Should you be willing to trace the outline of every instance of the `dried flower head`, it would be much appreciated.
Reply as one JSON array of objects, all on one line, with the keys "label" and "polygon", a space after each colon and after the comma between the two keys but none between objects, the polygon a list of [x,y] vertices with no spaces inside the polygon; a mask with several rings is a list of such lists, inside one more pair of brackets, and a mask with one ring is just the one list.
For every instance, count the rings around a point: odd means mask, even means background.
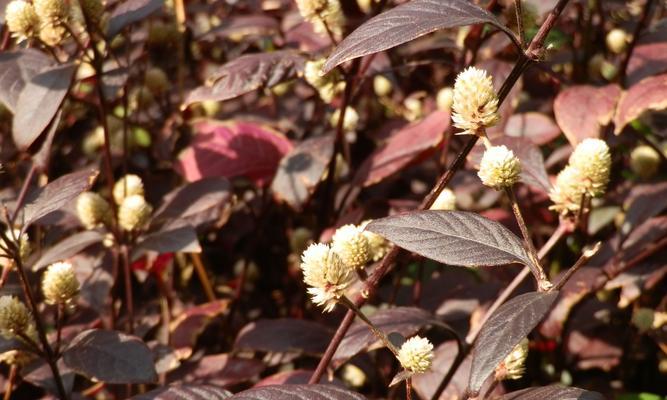
[{"label": "dried flower head", "polygon": [[134,195],[144,195],[144,187],[142,179],[138,176],[133,174],[127,174],[117,181],[114,186],[113,191],[113,197],[116,204],[120,205],[126,197]]},{"label": "dried flower head", "polygon": [[611,156],[608,145],[603,140],[588,138],[578,144],[569,159],[569,164],[580,171],[585,178],[584,184],[586,193],[593,197],[601,196],[605,191],[610,178],[611,160]]},{"label": "dried flower head", "polygon": [[488,75],[486,71],[473,67],[469,67],[459,74],[456,79],[453,92],[452,117],[455,126],[468,134],[477,134],[480,129],[494,125],[499,121],[498,106],[499,99],[493,87],[492,77]]},{"label": "dried flower head", "polygon": [[152,67],[147,70],[145,74],[145,85],[153,94],[158,95],[165,93],[169,89],[170,85],[170,81],[165,72],[161,69],[156,67]]},{"label": "dried flower head", "polygon": [[345,24],[345,17],[342,11],[341,5],[339,0],[296,0],[297,6],[302,17],[313,25],[315,32],[323,34],[328,34],[329,32],[337,38],[341,36],[343,28]]},{"label": "dried flower head", "polygon": [[655,175],[660,165],[660,154],[650,146],[646,145],[639,145],[630,153],[630,166],[633,172],[643,179],[648,179]]},{"label": "dried flower head", "polygon": [[444,87],[437,92],[436,99],[436,104],[438,109],[442,111],[450,111],[452,106],[453,102],[454,89],[450,87]]},{"label": "dried flower head", "polygon": [[340,87],[338,84],[340,81],[340,74],[336,69],[324,75],[321,75],[321,70],[326,60],[325,58],[306,62],[304,69],[304,77],[307,82],[317,90],[320,97],[323,101],[328,103],[331,102],[339,91]]},{"label": "dried flower head", "polygon": [[631,36],[626,32],[622,29],[616,28],[609,31],[605,39],[607,47],[612,53],[619,54],[624,52],[627,48],[631,38]]},{"label": "dried flower head", "polygon": [[[355,109],[351,107],[347,107],[345,113],[343,124],[343,130],[347,132],[351,132],[356,130],[359,120],[359,115]],[[330,118],[330,123],[333,127],[337,127],[338,122],[340,115],[340,109],[336,109],[332,114]]]},{"label": "dried flower head", "polygon": [[495,374],[497,380],[514,380],[519,379],[525,374],[525,362],[527,358],[529,347],[528,348],[529,342],[527,338],[524,338],[511,352],[497,368]]},{"label": "dried flower head", "polygon": [[77,215],[83,226],[87,229],[92,229],[101,224],[109,223],[112,215],[110,206],[104,198],[95,192],[85,192],[78,196],[76,206]]},{"label": "dried flower head", "polygon": [[32,4],[22,0],[13,0],[7,4],[5,11],[5,19],[8,30],[16,37],[21,40],[37,36],[40,28],[40,20]]},{"label": "dried flower head", "polygon": [[151,205],[147,203],[143,196],[135,194],[125,198],[119,207],[118,212],[118,222],[121,228],[127,231],[137,230],[147,223],[152,213],[153,209]]},{"label": "dried flower head", "polygon": [[354,276],[351,269],[345,265],[343,261],[328,245],[319,243],[320,244],[312,244],[306,249],[302,255],[302,261],[300,266],[304,276],[304,282],[311,287],[308,290],[313,302],[318,305],[323,306],[325,312],[332,311],[336,303],[344,294],[346,288],[353,282]]},{"label": "dried flower head", "polygon": [[71,304],[76,298],[80,289],[80,284],[75,274],[72,264],[68,262],[57,262],[47,267],[42,279],[42,289],[45,299],[48,304]]},{"label": "dried flower head", "polygon": [[331,248],[339,255],[345,265],[350,268],[363,268],[367,262],[371,260],[371,252],[369,243],[367,237],[363,234],[363,230],[359,227],[351,224],[347,224],[337,229],[333,235]]},{"label": "dried flower head", "polygon": [[432,210],[446,210],[448,211],[456,209],[456,196],[453,191],[448,188],[442,189],[442,191],[433,203],[430,208]]},{"label": "dried flower head", "polygon": [[570,213],[576,213],[580,210],[582,199],[585,189],[582,183],[585,178],[580,170],[568,164],[557,176],[554,186],[549,195],[552,202],[555,203],[549,208],[558,212],[562,215]]},{"label": "dried flower head", "polygon": [[20,334],[29,334],[30,331],[34,329],[33,324],[34,322],[31,314],[25,305],[17,298],[13,296],[2,296],[0,299],[0,334],[8,339],[15,338],[20,338]]},{"label": "dried flower head", "polygon": [[368,242],[370,253],[372,261],[378,261],[384,257],[388,253],[391,248],[392,244],[382,236],[374,233],[365,229],[367,225],[372,221],[370,220],[365,220],[359,225],[359,229],[361,229],[364,236]]},{"label": "dried flower head", "polygon": [[39,18],[44,25],[54,24],[56,25],[65,22],[69,14],[69,8],[64,0],[33,0],[34,9]]},{"label": "dried flower head", "polygon": [[403,343],[398,353],[398,359],[403,368],[413,373],[424,373],[430,369],[434,355],[433,350],[433,346],[428,339],[418,336],[414,336]]},{"label": "dried flower head", "polygon": [[521,171],[521,162],[505,145],[489,147],[485,152],[480,163],[480,167],[478,175],[484,185],[499,189],[512,186],[519,180]]}]

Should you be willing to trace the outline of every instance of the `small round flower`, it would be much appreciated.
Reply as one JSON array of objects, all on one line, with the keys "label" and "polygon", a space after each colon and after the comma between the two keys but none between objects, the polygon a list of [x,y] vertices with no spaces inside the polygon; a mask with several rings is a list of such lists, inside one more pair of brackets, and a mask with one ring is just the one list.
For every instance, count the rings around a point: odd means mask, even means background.
[{"label": "small round flower", "polygon": [[581,171],[585,179],[585,186],[587,194],[593,197],[601,196],[605,191],[610,178],[611,162],[611,156],[608,145],[603,140],[588,138],[578,144],[569,159],[569,164]]},{"label": "small round flower", "polygon": [[321,70],[326,60],[324,58],[316,60],[307,61],[304,68],[304,77],[307,82],[317,90],[320,97],[323,101],[328,103],[332,101],[335,96],[339,91],[339,87],[340,75],[338,71],[334,70],[324,75],[321,75]]},{"label": "small round flower", "polygon": [[389,79],[382,75],[375,75],[373,82],[373,87],[375,94],[379,97],[383,97],[388,96],[391,92],[393,88],[393,84]]},{"label": "small round flower", "polygon": [[126,197],[134,195],[144,195],[144,187],[142,179],[138,176],[133,174],[129,174],[124,176],[115,183],[113,190],[113,197],[116,204],[120,205]]},{"label": "small round flower", "polygon": [[413,122],[418,120],[423,117],[424,113],[423,100],[422,102],[421,96],[418,94],[409,96],[403,101],[404,111],[403,115],[406,120]]},{"label": "small round flower", "polygon": [[311,287],[307,290],[311,297],[313,302],[319,306],[323,306],[325,312],[332,311],[336,303],[344,294],[346,288],[353,282],[354,276],[351,269],[343,263],[341,259],[327,244],[312,244],[306,249],[302,255],[302,261],[300,266],[304,276],[304,282]]},{"label": "small round flower", "polygon": [[65,21],[69,14],[69,9],[64,0],[33,0],[34,10],[43,24],[59,24]]},{"label": "small round flower", "polygon": [[367,220],[362,222],[359,226],[364,236],[368,242],[371,258],[375,262],[385,257],[384,256],[388,253],[391,248],[391,243],[382,236],[374,233],[365,229],[367,225],[371,222],[371,220]]},{"label": "small round flower", "polygon": [[362,229],[352,224],[348,224],[341,227],[336,230],[332,238],[332,242],[331,249],[339,255],[345,265],[350,268],[363,268],[367,262],[371,260],[371,252],[369,243],[367,238],[363,233]]},{"label": "small round flower", "polygon": [[554,186],[549,194],[551,200],[554,204],[548,208],[556,211],[562,215],[570,213],[575,214],[580,210],[581,206],[582,197],[585,191],[585,187],[583,183],[585,178],[580,170],[570,165],[568,165],[558,174]]},{"label": "small round flower", "polygon": [[145,76],[145,85],[153,94],[158,95],[165,93],[170,87],[170,82],[165,72],[161,69],[156,67],[152,67],[146,71]]},{"label": "small round flower", "polygon": [[496,369],[495,375],[497,380],[516,380],[521,378],[525,372],[525,362],[528,356],[529,342],[527,338],[524,338],[512,351]]},{"label": "small round flower", "polygon": [[404,342],[398,352],[398,360],[403,368],[413,373],[424,373],[430,369],[434,355],[433,350],[433,346],[428,339],[417,336],[414,336]]},{"label": "small round flower", "polygon": [[453,191],[446,187],[439,195],[429,209],[434,210],[443,210],[450,211],[456,209],[456,196]]},{"label": "small round flower", "polygon": [[25,305],[17,298],[13,296],[2,296],[0,299],[0,334],[8,339],[20,337],[20,334],[28,334],[33,328],[33,324],[34,322],[31,314]]},{"label": "small round flower", "polygon": [[7,4],[5,11],[5,19],[8,29],[13,35],[21,40],[37,36],[40,26],[40,21],[32,4],[22,0],[13,0]]},{"label": "small round flower", "polygon": [[[29,241],[29,237],[27,233],[20,235],[20,229],[14,229],[13,232],[8,229],[5,232],[5,234],[11,241],[14,237],[19,238],[19,255],[22,260],[26,259],[30,253],[32,249]],[[0,265],[4,266],[8,265],[8,261],[7,257],[0,257]],[[0,244],[4,247],[9,247],[4,241],[4,240],[0,238]],[[4,253],[1,249],[0,252]]]},{"label": "small round flower", "polygon": [[624,52],[627,48],[630,41],[630,36],[623,29],[615,28],[608,33],[606,37],[606,43],[607,47],[612,53],[619,54]]},{"label": "small round flower", "polygon": [[119,207],[118,212],[118,222],[121,228],[127,231],[132,231],[140,228],[148,222],[152,213],[153,209],[151,205],[147,203],[143,196],[135,194],[125,198]]},{"label": "small round flower", "polygon": [[111,208],[107,201],[100,195],[94,192],[83,192],[77,199],[76,207],[77,215],[83,226],[87,229],[92,229],[101,224],[110,222],[111,218]]},{"label": "small round flower", "polygon": [[342,11],[341,5],[339,0],[296,0],[297,6],[302,17],[313,25],[315,32],[327,35],[329,30],[335,37],[340,37],[345,23],[345,17]]},{"label": "small round flower", "polygon": [[492,79],[485,70],[478,69],[474,67],[469,67],[459,74],[456,79],[453,92],[452,117],[455,126],[468,134],[476,134],[482,128],[493,126],[499,121],[500,117],[498,113],[498,97],[493,87]]},{"label": "small round flower", "polygon": [[80,284],[75,274],[72,264],[68,262],[59,262],[49,265],[42,279],[42,289],[45,299],[48,304],[70,304],[78,295],[80,288]]},{"label": "small round flower", "polygon": [[437,92],[436,99],[436,104],[438,109],[442,111],[450,111],[453,103],[453,96],[454,92],[453,88],[449,87],[444,87]]},{"label": "small round flower", "polygon": [[648,179],[655,175],[658,170],[661,161],[658,152],[648,145],[639,145],[630,153],[630,166],[633,172],[643,179]]},{"label": "small round flower", "polygon": [[500,146],[494,146],[487,149],[484,154],[480,163],[480,167],[478,175],[484,185],[499,189],[512,186],[519,180],[521,171],[521,164],[518,158],[505,145]]},{"label": "small round flower", "polygon": [[[347,107],[344,118],[343,123],[343,130],[346,132],[351,132],[356,130],[359,120],[359,115],[355,109],[351,107]],[[336,109],[332,114],[330,118],[330,123],[333,127],[337,127],[338,122],[340,115],[340,109]]]}]

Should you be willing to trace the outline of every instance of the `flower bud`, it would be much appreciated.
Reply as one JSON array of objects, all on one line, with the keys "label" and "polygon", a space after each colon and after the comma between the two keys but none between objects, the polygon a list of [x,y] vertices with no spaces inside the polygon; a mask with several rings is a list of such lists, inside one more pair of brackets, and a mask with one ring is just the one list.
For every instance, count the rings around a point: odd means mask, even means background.
[{"label": "flower bud", "polygon": [[382,236],[374,233],[365,229],[367,225],[372,221],[370,220],[366,220],[359,225],[359,229],[361,229],[363,235],[367,240],[369,247],[371,260],[375,262],[383,258],[389,251],[391,247],[391,243]]},{"label": "flower bud", "polygon": [[388,96],[391,92],[393,88],[393,84],[389,79],[382,75],[375,75],[373,82],[373,87],[375,94],[379,97],[383,97]]},{"label": "flower bud", "polygon": [[611,157],[608,146],[603,140],[588,138],[578,144],[570,157],[569,164],[580,171],[585,178],[584,184],[586,193],[593,197],[601,196],[605,191],[610,178],[611,161]]},{"label": "flower bud", "polygon": [[59,24],[65,22],[69,14],[69,10],[67,5],[64,0],[33,0],[34,9],[40,20],[45,24]]},{"label": "flower bud", "polygon": [[487,149],[482,158],[478,175],[484,185],[500,190],[500,189],[513,186],[519,180],[521,171],[521,164],[518,158],[505,145],[500,146],[494,146]]},{"label": "flower bud", "polygon": [[342,368],[341,377],[345,383],[352,387],[359,388],[363,387],[367,380],[366,375],[363,370],[353,364],[349,363]]},{"label": "flower bud", "polygon": [[33,37],[38,34],[40,26],[40,21],[32,4],[22,0],[13,0],[7,4],[5,11],[5,21],[8,29],[13,35],[21,40]]},{"label": "flower bud", "polygon": [[164,93],[168,90],[170,86],[170,82],[165,72],[161,69],[156,67],[152,67],[146,71],[145,76],[145,85],[152,93],[156,95],[160,95]]},{"label": "flower bud", "polygon": [[631,170],[643,179],[648,179],[655,175],[658,170],[661,161],[658,152],[648,145],[639,145],[630,153],[630,164]]},{"label": "flower bud", "polygon": [[398,352],[398,360],[403,368],[413,373],[422,373],[427,372],[430,368],[434,357],[433,346],[428,339],[417,336],[414,336],[404,342]]},{"label": "flower bud", "polygon": [[339,0],[296,0],[297,6],[302,17],[313,25],[315,32],[322,34],[328,34],[329,32],[335,37],[340,37],[345,23],[345,17],[342,11],[341,5]]},{"label": "flower bud", "polygon": [[0,299],[0,334],[7,339],[20,338],[21,333],[29,336],[29,332],[35,328],[33,326],[34,322],[31,314],[25,305],[17,298],[13,296],[2,296]]},{"label": "flower bud", "polygon": [[76,276],[71,263],[67,262],[57,262],[49,266],[45,272],[42,281],[42,290],[45,300],[49,304],[71,304],[78,294],[80,289],[80,284]]},{"label": "flower bud", "polygon": [[333,310],[337,301],[344,295],[346,289],[353,281],[354,277],[350,268],[343,263],[343,261],[327,244],[311,244],[302,255],[302,261],[300,266],[304,276],[304,282],[311,287],[308,290],[313,302],[319,306],[323,306],[325,313]]},{"label": "flower bud", "polygon": [[337,229],[333,235],[331,249],[339,255],[345,265],[349,268],[363,268],[367,262],[371,260],[371,254],[368,240],[361,229],[354,225],[348,224]]},{"label": "flower bud", "polygon": [[114,186],[113,191],[113,197],[116,204],[120,205],[125,198],[133,195],[137,195],[144,196],[144,189],[143,182],[139,176],[132,174],[127,174],[117,181]]},{"label": "flower bud", "polygon": [[498,106],[499,99],[493,87],[492,79],[485,70],[478,69],[474,67],[469,67],[459,74],[456,79],[453,92],[452,115],[452,119],[456,127],[463,130],[467,134],[478,134],[480,129],[495,125],[499,121]]},{"label": "flower bud", "polygon": [[527,338],[524,338],[512,351],[496,369],[495,375],[497,380],[516,380],[521,378],[525,372],[525,362],[528,356],[529,342]]},{"label": "flower bud", "polygon": [[430,209],[433,210],[443,210],[450,211],[456,209],[456,196],[452,190],[446,188],[442,190],[442,191],[431,206]]},{"label": "flower bud", "polygon": [[421,118],[422,118],[424,114],[423,103],[419,95],[420,94],[408,96],[403,102],[403,105],[405,109],[403,116],[407,120],[411,122],[416,121]]},{"label": "flower bud", "polygon": [[453,102],[453,98],[454,90],[450,87],[444,87],[437,92],[436,99],[436,103],[438,110],[450,112]]},{"label": "flower bud", "polygon": [[136,194],[125,198],[119,207],[118,214],[118,222],[121,228],[127,231],[132,231],[140,228],[148,222],[152,213],[153,209],[151,205],[147,203],[143,196]]},{"label": "flower bud", "polygon": [[556,179],[555,184],[549,194],[551,200],[554,204],[548,208],[557,211],[560,215],[565,215],[569,213],[575,214],[580,210],[582,199],[585,189],[583,182],[585,178],[580,170],[568,164],[559,174]]},{"label": "flower bud", "polygon": [[[346,132],[351,132],[356,130],[359,120],[359,116],[356,110],[351,107],[347,107],[344,118],[343,125],[343,130]],[[330,123],[333,127],[337,127],[338,122],[340,115],[340,109],[336,109],[332,114],[330,118]]]},{"label": "flower bud", "polygon": [[76,207],[77,215],[83,226],[87,229],[92,229],[101,224],[108,223],[111,221],[111,209],[107,201],[103,197],[96,193],[92,192],[83,192],[77,199]]},{"label": "flower bud", "polygon": [[605,40],[607,47],[612,53],[619,54],[624,52],[627,48],[630,41],[630,36],[623,29],[616,28],[608,32]]}]

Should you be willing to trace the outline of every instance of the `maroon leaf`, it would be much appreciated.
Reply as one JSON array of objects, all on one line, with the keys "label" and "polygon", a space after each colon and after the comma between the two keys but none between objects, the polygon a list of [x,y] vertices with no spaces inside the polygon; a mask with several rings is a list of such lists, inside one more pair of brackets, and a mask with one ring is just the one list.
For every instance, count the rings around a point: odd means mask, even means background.
[{"label": "maroon leaf", "polygon": [[19,96],[28,81],[29,81],[42,70],[52,64],[53,60],[42,52],[32,49],[24,49],[14,52],[4,52],[0,54],[0,100],[11,112],[15,112]]},{"label": "maroon leaf", "polygon": [[24,213],[23,230],[39,219],[63,207],[67,204],[74,201],[81,193],[89,189],[98,175],[98,171],[94,170],[83,170],[63,176],[50,183],[35,193],[31,195],[31,201],[24,207]]},{"label": "maroon leaf", "polygon": [[55,262],[68,259],[68,258],[72,257],[91,245],[102,242],[104,235],[97,231],[89,230],[72,234],[63,240],[46,250],[37,261],[33,264],[32,269],[36,271]]},{"label": "maroon leaf", "polygon": [[281,160],[275,177],[272,184],[272,191],[277,198],[285,202],[298,211],[309,199],[320,180],[331,158],[333,151],[333,136],[326,136],[307,140],[298,145]]},{"label": "maroon leaf", "polygon": [[336,386],[319,384],[309,385],[296,385],[289,384],[285,385],[276,385],[253,388],[234,395],[229,399],[240,400],[289,400],[298,399],[321,400],[364,400],[365,398],[361,395]]},{"label": "maroon leaf", "polygon": [[[408,337],[413,335],[422,328],[433,321],[432,315],[422,309],[409,307],[398,307],[384,310],[380,310],[370,316],[370,320],[375,324],[377,328],[386,333],[398,333],[404,337]],[[362,350],[372,348],[379,343],[378,339],[371,333],[366,324],[360,321],[356,321],[350,328],[333,357],[334,364],[341,364],[358,353]]]},{"label": "maroon leaf", "polygon": [[569,141],[574,146],[586,138],[599,138],[603,128],[612,121],[616,104],[621,93],[619,85],[612,84],[602,87],[598,87],[586,85],[574,86],[561,91],[556,97],[554,104],[554,113],[557,122]]},{"label": "maroon leaf", "polygon": [[63,110],[61,109],[56,114],[51,122],[51,123],[43,141],[38,151],[34,154],[33,159],[36,168],[41,171],[47,171],[52,153],[51,149],[56,132],[62,118]]},{"label": "maroon leaf", "polygon": [[632,51],[631,57],[628,64],[626,83],[630,86],[649,76],[667,71],[667,57],[664,56],[667,54],[667,21],[662,20],[650,30],[641,35]]},{"label": "maroon leaf", "polygon": [[185,225],[197,226],[218,220],[221,216],[222,212],[228,205],[231,194],[229,181],[224,178],[207,178],[183,185],[177,188],[165,196],[162,204],[153,215],[150,227],[165,226],[176,228]]},{"label": "maroon leaf", "polygon": [[[307,384],[314,371],[310,370],[291,370],[277,373],[262,379],[252,387],[260,387],[273,385],[296,384]],[[344,387],[344,383],[338,379],[334,377],[333,381],[329,381],[328,376],[322,376],[319,383],[332,383],[338,386]]]},{"label": "maroon leaf", "polygon": [[466,1],[456,0],[413,0],[381,14],[364,23],[341,42],[328,59],[323,68],[323,72],[327,72],[339,65],[349,60],[389,49],[435,31],[443,29],[482,23],[490,23],[503,31],[514,40],[514,35],[511,30],[505,27],[494,15],[474,4]]},{"label": "maroon leaf", "polygon": [[119,6],[114,9],[109,18],[107,33],[107,37],[111,38],[117,34],[126,27],[132,24],[143,20],[147,17],[161,8],[164,3],[164,0],[127,0],[120,3]]},{"label": "maroon leaf", "polygon": [[222,400],[233,396],[229,391],[211,385],[195,384],[177,384],[156,389],[149,392],[131,397],[130,400]]},{"label": "maroon leaf", "polygon": [[171,327],[170,345],[175,351],[179,359],[185,359],[190,357],[197,339],[212,319],[228,311],[229,307],[229,300],[218,300],[212,302],[188,308],[184,311],[172,322]]},{"label": "maroon leaf", "polygon": [[157,377],[151,351],[139,338],[115,331],[92,329],[82,332],[73,339],[68,349],[64,352],[63,357],[65,364],[76,372],[89,378],[109,383],[151,383],[157,381]]},{"label": "maroon leaf", "polygon": [[234,121],[218,121],[207,120],[196,123],[193,127],[196,133],[194,140],[188,148],[182,152],[176,165],[177,170],[190,182],[209,177],[224,177],[228,178],[245,177],[252,180],[258,185],[263,185],[271,180],[282,157],[292,149],[290,141],[281,134],[265,126],[250,122]]},{"label": "maroon leaf", "polygon": [[474,213],[458,211],[432,211],[420,211],[379,219],[372,222],[367,229],[383,236],[400,247],[418,254],[445,264],[463,266],[492,266],[519,263],[530,266],[530,260],[521,240],[504,226]]},{"label": "maroon leaf", "polygon": [[210,384],[218,386],[229,386],[248,381],[256,377],[264,370],[265,366],[263,362],[255,359],[239,358],[232,357],[228,354],[216,354],[214,355],[207,355],[194,362],[184,364],[180,368],[169,375],[169,381],[174,381],[193,382]]},{"label": "maroon leaf", "polygon": [[357,184],[368,186],[378,183],[389,176],[399,171],[407,165],[422,157],[425,152],[436,147],[442,142],[444,133],[450,125],[450,118],[449,113],[436,111],[420,121],[401,129],[390,137],[386,143],[371,154],[360,167],[354,179]]},{"label": "maroon leaf", "polygon": [[75,64],[64,64],[46,68],[34,76],[26,83],[17,100],[12,129],[14,142],[19,149],[25,150],[33,143],[50,123],[57,112],[69,89],[74,72],[76,68]]},{"label": "maroon leaf", "polygon": [[269,88],[283,81],[295,78],[298,74],[302,72],[305,64],[305,59],[297,53],[292,51],[277,51],[269,53],[248,54],[237,58],[218,68],[207,80],[208,84],[199,87],[190,92],[185,100],[184,105],[188,105],[197,102],[212,100],[217,101],[224,101],[264,87]]},{"label": "maroon leaf", "polygon": [[182,226],[177,228],[160,230],[160,231],[151,233],[142,239],[133,250],[132,255],[132,260],[137,260],[147,252],[152,251],[162,254],[176,252],[201,253],[202,250],[198,240],[196,231],[190,226]]},{"label": "maroon leaf", "polygon": [[628,196],[627,201],[629,204],[622,227],[622,232],[626,234],[630,233],[635,227],[654,216],[660,214],[667,206],[667,202],[664,201],[667,195],[667,182],[662,182],[658,183],[645,184],[634,186]]},{"label": "maroon leaf", "polygon": [[497,310],[482,327],[473,349],[471,371],[468,387],[472,393],[477,393],[484,382],[500,363],[514,348],[521,340],[527,336],[546,314],[558,296],[558,292],[529,292],[516,297],[501,306]]},{"label": "maroon leaf", "polygon": [[505,134],[511,137],[522,137],[527,139],[536,145],[543,145],[549,143],[558,137],[561,132],[559,127],[551,118],[541,113],[535,112],[529,112],[511,115],[504,128]]},{"label": "maroon leaf", "polygon": [[248,349],[256,351],[273,352],[300,352],[310,354],[320,354],[324,352],[332,336],[332,332],[327,328],[315,322],[295,319],[277,319],[273,320],[259,320],[246,325],[238,334],[234,347],[238,349]]},{"label": "maroon leaf", "polygon": [[615,129],[615,133],[619,134],[626,125],[637,118],[646,111],[652,110],[659,111],[667,108],[667,74],[663,74],[646,78],[631,87],[621,95],[614,117]]},{"label": "maroon leaf", "polygon": [[500,400],[603,400],[606,398],[598,393],[574,387],[568,387],[557,385],[550,386],[529,388],[507,394],[501,397]]}]

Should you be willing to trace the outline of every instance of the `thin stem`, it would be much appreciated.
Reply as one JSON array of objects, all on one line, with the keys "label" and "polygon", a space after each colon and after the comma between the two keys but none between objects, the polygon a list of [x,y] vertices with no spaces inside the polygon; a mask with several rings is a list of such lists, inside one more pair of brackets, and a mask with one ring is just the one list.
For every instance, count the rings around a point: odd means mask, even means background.
[{"label": "thin stem", "polygon": [[317,366],[316,369],[309,379],[308,384],[317,384],[320,380],[334,355],[339,345],[342,341],[348,330],[355,318],[355,312],[348,310],[328,346],[323,356]]},{"label": "thin stem", "polygon": [[627,75],[627,69],[635,47],[636,47],[639,37],[641,33],[647,25],[651,15],[651,11],[653,7],[654,0],[648,0],[644,6],[642,15],[637,25],[634,30],[632,39],[626,51],[625,57],[624,57],[620,67],[619,66],[618,82],[622,84]]},{"label": "thin stem", "polygon": [[216,300],[216,296],[209,278],[200,256],[198,253],[190,253],[194,266],[199,278],[207,298],[210,303]]},{"label": "thin stem", "polygon": [[13,389],[17,374],[18,369],[17,365],[13,364],[11,366],[5,387],[5,391],[3,399],[6,400],[10,400],[12,395]]},{"label": "thin stem", "polygon": [[407,378],[405,381],[406,385],[406,400],[412,400],[412,380],[411,378]]},{"label": "thin stem", "polygon": [[394,355],[398,357],[398,350],[389,339],[386,334],[376,327],[354,303],[346,297],[344,296],[338,301],[347,307],[357,315],[369,328],[376,338],[383,342],[383,343]]},{"label": "thin stem", "polygon": [[517,201],[515,193],[512,187],[507,187],[505,191],[510,200],[512,209],[524,239],[524,242],[528,250],[532,263],[529,267],[536,279],[540,291],[544,291],[549,289],[553,286],[544,272],[540,263],[539,258],[526,224]]},{"label": "thin stem", "polygon": [[56,307],[56,323],[57,335],[55,349],[55,353],[57,357],[60,353],[60,350],[62,334],[63,323],[64,315],[64,308],[63,304],[58,303]]},{"label": "thin stem", "polygon": [[526,42],[525,34],[525,30],[523,22],[522,0],[514,0],[515,10],[517,23],[517,27],[519,35],[519,41],[523,50]]},{"label": "thin stem", "polygon": [[581,266],[582,266],[592,257],[598,252],[601,246],[601,242],[597,242],[594,247],[590,249],[583,252],[583,253],[573,266],[567,271],[557,284],[548,290],[551,292],[560,290]]},{"label": "thin stem", "polygon": [[121,247],[121,258],[122,256],[124,270],[123,270],[125,290],[126,299],[127,319],[128,317],[127,328],[129,333],[133,333],[134,329],[134,307],[133,303],[132,282],[131,280],[132,276],[132,272],[130,266],[129,255],[129,251],[127,245],[123,244]]}]

